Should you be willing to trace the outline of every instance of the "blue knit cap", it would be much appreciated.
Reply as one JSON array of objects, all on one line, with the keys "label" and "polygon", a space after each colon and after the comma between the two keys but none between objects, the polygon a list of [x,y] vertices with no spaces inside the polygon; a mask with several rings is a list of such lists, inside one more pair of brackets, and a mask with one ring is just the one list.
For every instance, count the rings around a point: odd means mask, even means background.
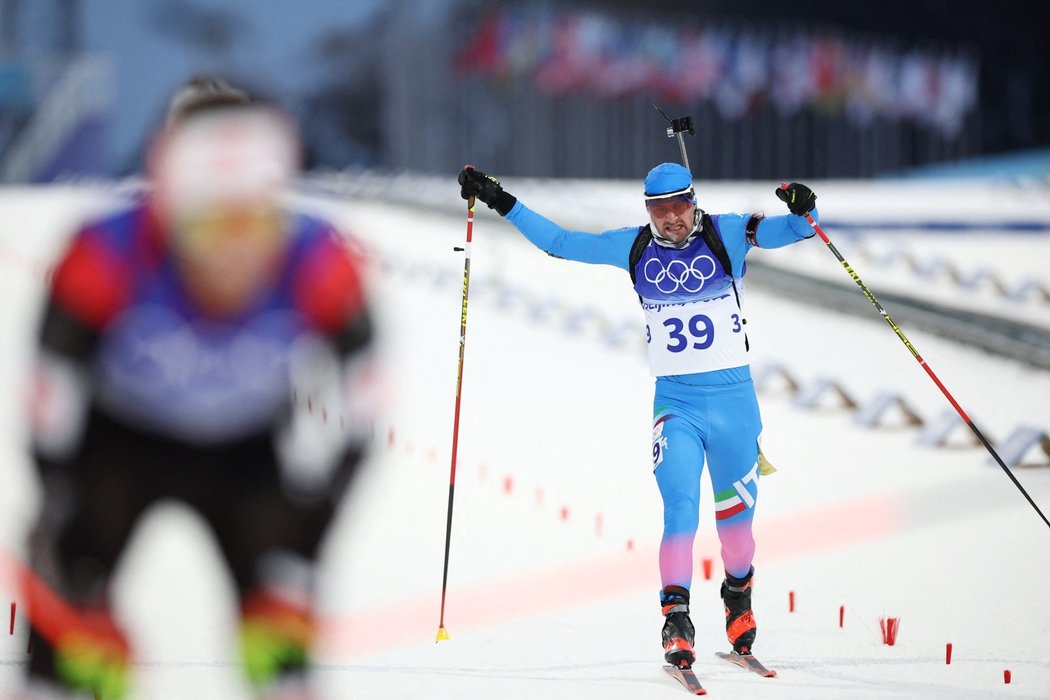
[{"label": "blue knit cap", "polygon": [[690,172],[682,165],[670,162],[666,162],[658,165],[651,169],[647,175],[644,183],[645,187],[644,194],[647,197],[659,196],[674,193],[682,193],[692,190],[692,177]]}]

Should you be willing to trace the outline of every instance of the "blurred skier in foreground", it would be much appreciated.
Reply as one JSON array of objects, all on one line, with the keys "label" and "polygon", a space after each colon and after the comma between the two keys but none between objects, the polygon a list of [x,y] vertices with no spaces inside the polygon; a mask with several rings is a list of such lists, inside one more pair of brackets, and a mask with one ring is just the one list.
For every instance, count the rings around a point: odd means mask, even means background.
[{"label": "blurred skier in foreground", "polygon": [[43,316],[31,401],[33,448],[43,486],[43,505],[29,544],[33,569],[79,613],[78,627],[44,636],[43,609],[33,610],[29,691],[45,693],[65,686],[102,699],[125,696],[134,655],[109,600],[111,576],[142,514],[159,500],[173,498],[190,505],[210,527],[232,574],[240,604],[240,643],[247,674],[262,697],[302,691],[315,633],[315,565],[319,544],[362,457],[370,425],[367,408],[372,334],[360,267],[329,223],[286,209],[282,196],[299,173],[299,141],[294,123],[278,110],[252,103],[247,95],[216,79],[198,79],[174,96],[168,127],[156,138],[149,155],[150,193],[140,201],[84,227],[75,235],[58,265]]},{"label": "blurred skier in foreground", "polygon": [[682,669],[694,662],[694,629],[689,616],[693,540],[698,527],[700,479],[706,458],[710,468],[725,578],[720,591],[725,607],[727,636],[737,655],[750,657],[757,630],[751,607],[755,544],[752,532],[760,475],[773,471],[758,447],[762,425],[747,358],[748,347],[742,303],[745,254],[753,247],[777,248],[815,235],[802,215],[810,213],[816,218],[815,195],[806,185],[793,183],[776,191],[792,214],[781,216],[708,214],[698,207],[690,172],[680,164],[664,163],[653,168],[645,179],[643,197],[650,223],[593,234],[567,230],[531,210],[502,188],[497,180],[468,165],[458,176],[463,199],[475,196],[513,224],[533,244],[557,258],[618,267],[629,272],[645,314],[650,370],[656,378],[653,431],[653,467],[664,505],[664,531],[660,549],[661,605],[665,620],[661,636],[666,661]]}]

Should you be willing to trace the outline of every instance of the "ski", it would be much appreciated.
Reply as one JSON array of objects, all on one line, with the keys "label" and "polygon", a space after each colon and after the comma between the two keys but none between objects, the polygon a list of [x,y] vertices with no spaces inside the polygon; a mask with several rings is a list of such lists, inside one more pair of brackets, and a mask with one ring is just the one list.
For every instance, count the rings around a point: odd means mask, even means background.
[{"label": "ski", "polygon": [[689,668],[681,668],[669,665],[662,666],[665,671],[680,682],[688,690],[695,695],[706,695],[707,691],[703,687],[693,671]]},{"label": "ski", "polygon": [[776,677],[776,671],[768,669],[751,654],[743,655],[734,652],[716,652],[717,656],[743,668],[747,669],[763,677]]}]

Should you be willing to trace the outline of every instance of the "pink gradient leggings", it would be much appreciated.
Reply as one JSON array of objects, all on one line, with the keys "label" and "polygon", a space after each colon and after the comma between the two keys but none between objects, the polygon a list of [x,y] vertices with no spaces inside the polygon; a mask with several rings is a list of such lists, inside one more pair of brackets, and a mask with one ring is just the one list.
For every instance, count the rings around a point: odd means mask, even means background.
[{"label": "pink gradient leggings", "polygon": [[721,556],[725,570],[737,578],[747,576],[756,549],[752,533],[752,522],[758,494],[758,438],[762,426],[753,386],[750,381],[730,385],[696,386],[658,380],[654,406],[654,426],[653,445],[654,472],[664,504],[664,530],[660,550],[660,572],[663,586],[676,585],[689,588],[691,583],[693,542],[699,523],[700,478],[707,458],[714,492],[716,526],[721,545]]}]

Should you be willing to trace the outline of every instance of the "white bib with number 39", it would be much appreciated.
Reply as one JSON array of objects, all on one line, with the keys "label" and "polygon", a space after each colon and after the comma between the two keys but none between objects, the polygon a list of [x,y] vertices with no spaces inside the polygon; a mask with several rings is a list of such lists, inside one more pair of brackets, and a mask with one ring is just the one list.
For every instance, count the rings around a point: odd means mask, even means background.
[{"label": "white bib with number 39", "polygon": [[748,364],[742,315],[733,294],[707,300],[665,304],[643,303],[647,326],[648,353],[651,373],[655,376],[679,375],[706,372],[743,366]]}]

